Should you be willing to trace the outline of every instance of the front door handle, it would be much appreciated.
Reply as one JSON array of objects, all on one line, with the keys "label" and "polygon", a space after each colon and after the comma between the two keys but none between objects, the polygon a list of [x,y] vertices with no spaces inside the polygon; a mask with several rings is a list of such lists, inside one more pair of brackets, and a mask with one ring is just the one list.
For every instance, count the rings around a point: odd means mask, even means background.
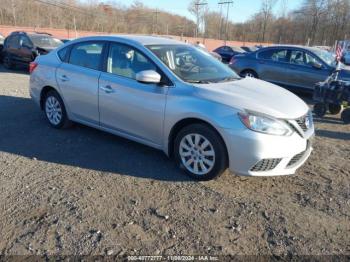
[{"label": "front door handle", "polygon": [[61,75],[59,79],[63,82],[65,82],[69,80],[69,79],[66,75],[62,75],[62,77]]},{"label": "front door handle", "polygon": [[105,92],[105,93],[110,94],[108,93],[113,93],[114,92],[113,88],[109,85],[105,86],[102,86],[99,88]]}]

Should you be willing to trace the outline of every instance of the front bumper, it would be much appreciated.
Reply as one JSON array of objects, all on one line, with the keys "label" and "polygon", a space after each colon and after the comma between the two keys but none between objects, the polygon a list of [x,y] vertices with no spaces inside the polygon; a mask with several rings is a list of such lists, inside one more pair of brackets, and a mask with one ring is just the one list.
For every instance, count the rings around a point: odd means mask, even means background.
[{"label": "front bumper", "polygon": [[312,151],[312,140],[314,133],[313,126],[303,137],[295,131],[291,136],[277,136],[264,134],[252,131],[248,129],[239,130],[221,129],[220,131],[227,147],[229,162],[229,170],[234,174],[246,176],[271,176],[292,175],[303,165],[310,155]]}]

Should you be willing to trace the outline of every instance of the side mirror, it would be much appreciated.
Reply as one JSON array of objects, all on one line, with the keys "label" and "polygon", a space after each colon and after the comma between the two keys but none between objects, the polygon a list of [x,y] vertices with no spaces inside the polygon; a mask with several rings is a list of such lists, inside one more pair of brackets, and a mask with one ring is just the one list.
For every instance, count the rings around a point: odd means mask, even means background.
[{"label": "side mirror", "polygon": [[317,69],[321,69],[322,68],[322,64],[318,62],[314,62],[313,61],[312,66]]},{"label": "side mirror", "polygon": [[140,71],[140,72],[136,74],[136,79],[138,82],[147,83],[159,84],[161,80],[161,78],[160,74],[153,70],[143,70],[145,71]]}]

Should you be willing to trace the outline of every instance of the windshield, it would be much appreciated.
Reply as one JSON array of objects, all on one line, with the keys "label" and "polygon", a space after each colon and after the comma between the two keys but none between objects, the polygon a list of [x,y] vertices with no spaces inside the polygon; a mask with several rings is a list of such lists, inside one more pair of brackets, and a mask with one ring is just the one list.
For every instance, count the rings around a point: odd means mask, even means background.
[{"label": "windshield", "polygon": [[0,44],[3,44],[4,43],[4,39],[5,39],[1,34],[0,37]]},{"label": "windshield", "polygon": [[236,51],[237,52],[245,53],[246,51],[240,47],[232,46],[231,45],[232,50]]},{"label": "windshield", "polygon": [[328,65],[330,66],[334,66],[336,65],[335,56],[331,53],[327,51],[319,49],[313,49],[313,53],[317,55],[320,59]]},{"label": "windshield", "polygon": [[35,46],[42,47],[50,47],[55,48],[63,44],[60,40],[47,35],[30,35],[30,39],[31,39]]},{"label": "windshield", "polygon": [[216,82],[229,81],[240,78],[237,74],[228,67],[216,59],[207,52],[187,45],[153,45],[148,47],[171,71],[184,81],[194,83],[203,83]]}]

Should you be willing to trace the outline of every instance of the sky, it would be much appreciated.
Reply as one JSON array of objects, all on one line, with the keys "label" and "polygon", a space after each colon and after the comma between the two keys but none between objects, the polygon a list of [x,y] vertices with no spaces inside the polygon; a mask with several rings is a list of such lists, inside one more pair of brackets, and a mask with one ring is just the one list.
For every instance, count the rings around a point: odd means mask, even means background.
[{"label": "sky", "polygon": [[[232,0],[235,2],[230,7],[229,17],[231,21],[236,22],[243,22],[247,20],[255,13],[260,10],[261,4],[261,0]],[[194,17],[187,11],[190,0],[138,0],[141,2],[150,7],[159,9],[188,17],[194,20]],[[288,11],[294,9],[298,7],[303,0],[287,0]],[[208,4],[209,9],[212,10],[220,11],[218,4],[219,0],[205,0]],[[282,11],[282,0],[277,0],[277,3],[274,9],[274,13],[277,14]],[[123,5],[128,6],[132,4],[135,0],[115,0],[112,2],[117,2]],[[99,2],[109,2],[107,0]]]}]

